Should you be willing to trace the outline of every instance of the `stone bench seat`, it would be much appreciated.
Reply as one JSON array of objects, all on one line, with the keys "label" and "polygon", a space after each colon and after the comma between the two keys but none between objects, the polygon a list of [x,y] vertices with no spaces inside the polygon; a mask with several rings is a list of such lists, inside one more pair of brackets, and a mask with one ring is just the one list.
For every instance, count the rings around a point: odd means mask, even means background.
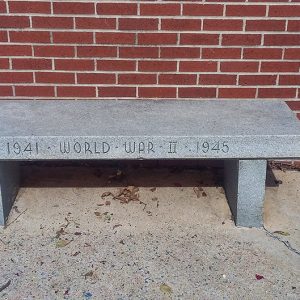
[{"label": "stone bench seat", "polygon": [[267,159],[300,159],[300,123],[283,101],[221,101],[161,100],[155,101],[135,100],[8,100],[0,102],[0,224],[4,225],[17,193],[19,184],[19,163],[25,161],[43,160],[140,159],[220,159],[225,161],[225,188],[228,201],[237,226],[258,227],[263,225],[263,203],[264,197]]}]

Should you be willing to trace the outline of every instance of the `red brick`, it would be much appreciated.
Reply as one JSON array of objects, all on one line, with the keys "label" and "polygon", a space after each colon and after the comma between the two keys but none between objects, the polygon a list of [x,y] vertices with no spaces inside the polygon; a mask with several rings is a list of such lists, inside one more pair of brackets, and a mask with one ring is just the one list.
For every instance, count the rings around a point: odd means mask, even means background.
[{"label": "red brick", "polygon": [[179,98],[215,98],[216,96],[216,88],[195,87],[189,87],[187,88],[183,87],[179,87],[178,90],[178,94]]},{"label": "red brick", "polygon": [[85,59],[59,59],[55,60],[55,69],[58,70],[94,70],[94,62],[93,60]]},{"label": "red brick", "polygon": [[72,57],[75,55],[75,51],[73,46],[60,46],[51,45],[47,46],[34,46],[34,54],[35,56],[44,57]]},{"label": "red brick", "polygon": [[141,73],[137,74],[119,74],[118,77],[118,83],[121,84],[156,84],[156,74],[146,74]]},{"label": "red brick", "polygon": [[58,86],[57,89],[57,96],[60,97],[85,97],[83,98],[92,97],[96,97],[96,87],[86,86]]},{"label": "red brick", "polygon": [[120,18],[119,21],[119,30],[157,30],[158,28],[158,19],[150,18],[131,18],[133,19],[125,18]]},{"label": "red brick", "polygon": [[9,5],[9,12],[12,13],[50,13],[51,11],[51,4],[50,2],[30,1],[8,1]]},{"label": "red brick", "polygon": [[141,60],[138,64],[138,69],[139,71],[150,72],[165,72],[176,71],[177,67],[177,62],[175,61],[163,61],[157,60],[145,61]]},{"label": "red brick", "polygon": [[237,59],[241,58],[241,49],[239,48],[206,48],[202,49],[202,58],[213,59]]},{"label": "red brick", "polygon": [[239,85],[255,85],[253,86],[260,85],[275,85],[276,83],[276,75],[240,75],[239,78]]},{"label": "red brick", "polygon": [[217,45],[219,42],[219,35],[217,34],[205,34],[199,33],[201,34],[188,33],[182,34],[184,33],[180,34],[180,44],[187,45]]},{"label": "red brick", "polygon": [[0,72],[0,82],[3,83],[29,83],[33,82],[33,73],[31,72]]},{"label": "red brick", "polygon": [[8,36],[7,31],[0,31],[0,42],[7,42],[8,40]]},{"label": "red brick", "polygon": [[8,69],[9,67],[9,59],[7,58],[0,58],[0,69]]},{"label": "red brick", "polygon": [[243,20],[239,19],[204,19],[203,22],[203,28],[204,30],[219,31],[242,31],[243,27]]},{"label": "red brick", "polygon": [[280,75],[279,80],[279,85],[295,85],[300,86],[300,75]]},{"label": "red brick", "polygon": [[27,16],[3,16],[3,14],[0,18],[0,28],[19,28],[17,29],[25,28],[29,28],[30,26],[29,17]]},{"label": "red brick", "polygon": [[181,72],[216,72],[217,70],[217,63],[212,61],[180,61],[179,70]]},{"label": "red brick", "polygon": [[138,90],[138,96],[142,98],[175,98],[176,96],[176,88],[174,87],[139,87]]},{"label": "red brick", "polygon": [[161,24],[161,26],[162,30],[179,31],[196,31],[201,30],[201,22],[203,22],[199,19],[162,19]]},{"label": "red brick", "polygon": [[292,48],[288,49],[285,49],[284,58],[285,59],[289,59],[293,60],[296,59],[296,60],[300,59],[300,48]]},{"label": "red brick", "polygon": [[64,84],[68,83],[70,84],[75,83],[75,75],[74,73],[58,72],[36,72],[35,74],[35,78],[37,83],[49,83]]},{"label": "red brick", "polygon": [[0,50],[0,56],[30,56],[32,52],[31,50],[31,46],[27,45],[1,45]]},{"label": "red brick", "polygon": [[197,82],[197,75],[195,74],[160,74],[159,77],[159,84],[176,85],[195,85]]},{"label": "red brick", "polygon": [[265,16],[266,14],[266,6],[264,5],[226,5],[226,16],[239,16],[243,17],[248,16]]},{"label": "red brick", "polygon": [[30,70],[34,70],[51,69],[52,67],[52,62],[50,59],[46,59],[26,58],[18,58],[16,59],[12,59],[12,69],[23,70],[29,69]]},{"label": "red brick", "polygon": [[49,32],[39,31],[12,31],[8,34],[10,35],[10,40],[11,42],[24,43],[50,43],[50,34]]},{"label": "red brick", "polygon": [[75,24],[76,28],[81,29],[116,29],[116,19],[114,18],[100,18],[82,17],[79,17],[75,18]]},{"label": "red brick", "polygon": [[85,44],[89,44],[93,43],[93,33],[91,32],[53,32],[53,42],[56,43],[68,43]]},{"label": "red brick", "polygon": [[269,9],[269,16],[272,17],[299,17],[300,15],[300,6],[298,5],[271,5]]},{"label": "red brick", "polygon": [[6,3],[3,1],[1,1],[0,4],[0,13],[6,13],[7,12],[6,9]]},{"label": "red brick", "polygon": [[[293,0],[289,1],[291,0],[248,0],[248,2],[272,2],[276,3],[277,1],[277,3],[280,2],[293,2]],[[294,1],[298,1],[300,0],[296,0]],[[239,1],[242,2],[244,1]],[[239,2],[238,0],[237,2]]]},{"label": "red brick", "polygon": [[220,68],[222,73],[223,72],[258,72],[259,63],[257,62],[251,62],[243,61],[241,62],[233,61],[231,62],[221,62]]},{"label": "red brick", "polygon": [[173,16],[180,15],[180,4],[175,3],[173,4],[167,3],[169,4],[147,4],[141,3],[140,6],[140,15],[155,16]]},{"label": "red brick", "polygon": [[117,53],[117,48],[112,46],[77,46],[77,53],[78,57],[116,57]]},{"label": "red brick", "polygon": [[219,91],[218,98],[231,98],[235,99],[244,98],[255,98],[256,90],[255,88],[219,88]]},{"label": "red brick", "polygon": [[138,36],[138,44],[143,45],[155,45],[172,44],[176,44],[177,42],[177,34],[175,33],[139,33]]},{"label": "red brick", "polygon": [[27,86],[16,86],[15,89],[15,95],[18,96],[39,97],[53,97],[54,95],[54,87],[52,86],[31,86],[25,85]]},{"label": "red brick", "polygon": [[159,49],[158,48],[150,47],[120,47],[119,52],[120,59],[121,58],[158,58],[159,53]]},{"label": "red brick", "polygon": [[286,101],[287,105],[291,108],[289,109],[296,110],[300,111],[300,101]]},{"label": "red brick", "polygon": [[162,47],[161,50],[161,58],[199,58],[200,56],[200,49],[196,47]]},{"label": "red brick", "polygon": [[215,74],[200,74],[199,83],[199,84],[204,85],[232,85],[236,84],[236,75]]},{"label": "red brick", "polygon": [[246,59],[281,59],[282,53],[282,49],[278,48],[246,48],[244,49],[243,58]]},{"label": "red brick", "polygon": [[223,14],[223,5],[203,4],[184,4],[183,7],[183,15],[196,16],[222,16]]},{"label": "red brick", "polygon": [[283,98],[285,99],[290,98],[294,98],[296,95],[296,88],[259,88],[258,91],[258,97],[261,98]]},{"label": "red brick", "polygon": [[133,33],[112,32],[97,32],[96,35],[96,43],[101,44],[135,44],[135,34]]},{"label": "red brick", "polygon": [[284,46],[289,45],[293,46],[300,45],[300,34],[271,34],[273,35],[266,34],[264,38],[264,45],[273,46]]},{"label": "red brick", "polygon": [[300,32],[300,20],[289,20],[288,22],[288,26],[287,30],[293,32]]},{"label": "red brick", "polygon": [[68,2],[63,2],[59,1],[61,2],[54,2],[53,4],[53,8],[54,14],[71,14],[69,15],[76,14],[94,14],[95,12],[94,3],[74,2],[76,1]]},{"label": "red brick", "polygon": [[285,31],[285,20],[246,20],[246,31]]},{"label": "red brick", "polygon": [[3,96],[13,96],[13,93],[12,86],[0,86],[0,94],[1,98]]},{"label": "red brick", "polygon": [[97,70],[112,71],[135,71],[136,69],[136,61],[126,60],[98,60],[97,63]]},{"label": "red brick", "polygon": [[136,97],[136,88],[134,87],[129,87],[111,86],[107,86],[105,87],[99,87],[98,90],[99,97]]},{"label": "red brick", "polygon": [[50,29],[55,28],[55,29],[59,28],[64,28],[69,29],[73,28],[73,18],[69,17],[48,17],[32,16],[32,27],[35,28],[48,28]]},{"label": "red brick", "polygon": [[[300,120],[300,113],[297,113],[296,115],[299,120]],[[296,165],[300,165],[299,163]]]},{"label": "red brick", "polygon": [[78,73],[77,76],[77,80],[79,84],[115,84],[116,82],[116,76],[115,74],[101,73]]},{"label": "red brick", "polygon": [[223,34],[222,39],[222,45],[228,46],[243,45],[260,45],[261,43],[261,35],[255,34]]},{"label": "red brick", "polygon": [[300,62],[287,62],[283,61],[281,62],[275,61],[271,61],[273,62],[261,62],[261,72],[276,72],[274,73],[283,72],[299,72]]},{"label": "red brick", "polygon": [[137,13],[137,3],[98,3],[97,6],[97,13],[101,15],[136,15]]}]

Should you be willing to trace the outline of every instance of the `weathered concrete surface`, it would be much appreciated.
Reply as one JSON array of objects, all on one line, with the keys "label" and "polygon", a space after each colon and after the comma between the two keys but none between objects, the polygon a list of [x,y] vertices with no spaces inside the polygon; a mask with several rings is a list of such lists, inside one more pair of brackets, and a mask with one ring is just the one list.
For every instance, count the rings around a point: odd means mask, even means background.
[{"label": "weathered concrete surface", "polygon": [[80,159],[167,159],[182,158],[186,159],[201,158],[205,159],[210,158],[246,158],[300,158],[300,123],[284,102],[263,100],[255,101],[211,101],[167,100],[155,101],[109,100],[91,101],[83,100],[79,101],[59,100],[36,100],[12,101],[0,101],[0,160]]},{"label": "weathered concrete surface", "polygon": [[[0,287],[11,279],[11,284],[0,293],[2,299],[166,299],[300,299],[299,270],[299,256],[278,240],[266,234],[265,229],[248,229],[235,227],[223,191],[218,184],[221,176],[215,176],[216,170],[147,169],[135,168],[121,172],[109,168],[73,167],[66,168],[34,167],[27,170],[26,188],[22,186],[6,229],[0,229]],[[286,172],[276,171],[276,177],[284,183],[267,188],[265,206],[265,226],[271,232],[281,230],[283,234],[272,234],[287,242],[295,249],[300,249],[299,218],[300,172]],[[129,185],[139,187],[139,200],[123,204],[109,196],[102,200],[101,195],[108,190],[117,195],[119,189]],[[256,274],[264,276],[261,280],[256,280]]]},{"label": "weathered concrete surface", "polygon": [[263,227],[263,208],[265,192],[265,188],[267,165],[266,160],[225,160],[225,168],[224,185],[228,203],[237,226],[252,227]]}]

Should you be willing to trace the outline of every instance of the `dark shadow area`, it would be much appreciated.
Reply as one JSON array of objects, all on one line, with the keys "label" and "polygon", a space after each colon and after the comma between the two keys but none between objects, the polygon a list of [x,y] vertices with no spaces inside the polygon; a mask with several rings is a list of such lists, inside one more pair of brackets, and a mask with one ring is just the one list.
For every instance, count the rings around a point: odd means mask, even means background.
[{"label": "dark shadow area", "polygon": [[[223,161],[217,160],[189,161],[179,160],[159,161],[155,160],[143,161],[123,161],[119,160],[113,161],[101,161],[61,161],[24,163],[21,168],[22,172],[22,181],[21,186],[26,187],[36,187],[40,188],[47,187],[121,187],[130,185],[144,187],[193,187],[197,186],[210,187],[218,187],[223,186]],[[267,187],[277,187],[280,183],[276,179],[271,169],[268,167],[266,183]]]}]

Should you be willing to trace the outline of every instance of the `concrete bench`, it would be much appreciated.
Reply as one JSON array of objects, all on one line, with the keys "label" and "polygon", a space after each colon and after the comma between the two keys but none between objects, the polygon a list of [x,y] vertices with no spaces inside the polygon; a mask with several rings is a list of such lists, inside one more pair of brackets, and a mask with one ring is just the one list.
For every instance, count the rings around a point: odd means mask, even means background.
[{"label": "concrete bench", "polygon": [[12,101],[0,101],[0,223],[4,225],[18,191],[19,181],[19,162],[26,161],[43,160],[130,159],[220,159],[225,161],[225,188],[228,201],[237,226],[258,227],[263,225],[263,203],[264,197],[267,159],[293,159],[300,158],[300,123],[283,101],[207,101],[171,100],[165,101],[123,100],[59,101],[32,100]]}]

